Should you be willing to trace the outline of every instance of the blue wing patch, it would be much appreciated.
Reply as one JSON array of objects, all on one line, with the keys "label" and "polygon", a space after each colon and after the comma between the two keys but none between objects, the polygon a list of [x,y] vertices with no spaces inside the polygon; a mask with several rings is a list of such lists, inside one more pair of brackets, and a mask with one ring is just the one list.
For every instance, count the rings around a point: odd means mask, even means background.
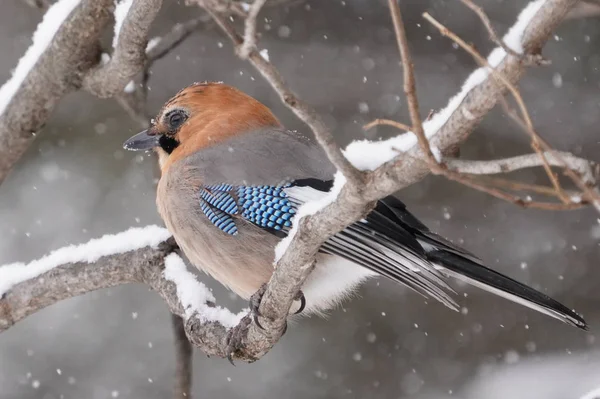
[{"label": "blue wing patch", "polygon": [[261,227],[277,230],[281,230],[287,227],[291,227],[291,219],[296,212],[283,189],[290,185],[272,186],[266,186],[241,186],[237,187],[238,202],[242,209],[242,217]]},{"label": "blue wing patch", "polygon": [[232,216],[237,215],[260,227],[276,230],[284,230],[291,227],[291,220],[296,212],[293,205],[284,190],[289,184],[274,186],[261,185],[257,186],[235,186],[228,184],[205,185],[200,192],[200,203],[201,209],[207,218],[217,227],[228,234],[237,235],[238,231]]}]

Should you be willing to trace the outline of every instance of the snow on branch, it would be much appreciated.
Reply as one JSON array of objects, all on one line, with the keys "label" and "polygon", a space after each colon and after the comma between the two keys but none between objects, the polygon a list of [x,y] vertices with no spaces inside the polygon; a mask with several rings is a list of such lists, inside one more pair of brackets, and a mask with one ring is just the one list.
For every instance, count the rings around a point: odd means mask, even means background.
[{"label": "snow on branch", "polygon": [[[376,142],[366,140],[354,141],[344,150],[344,154],[354,165],[363,170],[374,170],[378,167],[398,156],[398,152],[406,152],[414,148],[417,143],[417,136],[411,131],[387,140]],[[471,114],[468,107],[461,107],[468,94],[472,93],[476,87],[489,80],[491,69],[486,66],[477,69],[469,75],[463,84],[458,94],[451,98],[446,106],[437,112],[428,120],[422,123],[426,138],[431,139],[458,111],[465,112],[467,116],[475,118],[475,114]],[[527,5],[518,16],[517,21],[503,38],[503,42],[514,51],[519,54],[524,53],[522,40],[526,30],[546,0],[535,0]],[[492,68],[496,68],[504,61],[508,54],[502,47],[497,47],[488,56],[487,61]]]},{"label": "snow on branch", "polygon": [[215,306],[212,293],[190,273],[180,256],[174,252],[178,248],[167,229],[152,225],[142,228],[132,228],[124,232],[106,235],[83,244],[64,247],[28,264],[18,263],[0,266],[0,333],[27,316],[59,301],[96,290],[131,283],[142,283],[148,285],[166,301],[172,313],[186,320],[186,332],[197,346],[208,354],[225,357],[227,330],[236,325],[247,312],[235,315],[226,309]]},{"label": "snow on branch", "polygon": [[133,0],[122,0],[116,4],[114,15],[114,20],[115,18],[113,40],[112,45],[113,49],[116,49],[119,42],[119,36],[125,20],[130,10]]},{"label": "snow on branch", "polygon": [[106,235],[98,239],[94,239],[84,244],[64,247],[57,250],[44,257],[26,264],[22,263],[13,263],[0,267],[0,297],[15,285],[30,279],[34,279],[58,266],[69,263],[93,263],[102,257],[136,250],[147,246],[155,248],[172,235],[164,228],[152,225],[144,228],[132,228],[122,233],[111,235]]},{"label": "snow on branch", "polygon": [[199,282],[193,274],[189,272],[182,258],[175,253],[171,253],[165,259],[165,264],[164,277],[175,284],[178,299],[183,308],[185,319],[189,319],[193,317],[198,318],[201,323],[216,322],[227,328],[231,328],[235,326],[246,313],[234,314],[228,310],[223,308],[214,306],[215,298],[207,287],[203,284]]}]

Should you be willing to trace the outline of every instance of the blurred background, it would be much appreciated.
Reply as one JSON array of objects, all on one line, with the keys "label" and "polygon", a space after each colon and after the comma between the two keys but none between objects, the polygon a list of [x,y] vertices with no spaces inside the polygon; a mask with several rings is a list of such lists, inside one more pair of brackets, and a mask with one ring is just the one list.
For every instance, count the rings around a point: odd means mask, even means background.
[{"label": "blurred background", "polygon": [[[311,317],[291,327],[278,345],[260,362],[233,367],[225,360],[194,354],[194,394],[196,398],[533,398],[556,399],[578,398],[600,384],[600,344],[596,336],[600,325],[600,221],[593,209],[565,212],[525,210],[438,177],[429,177],[397,194],[429,227],[481,256],[491,267],[547,293],[583,314],[590,324],[590,332],[579,331],[550,318],[478,290],[457,285],[463,310],[457,314],[436,303],[427,304],[415,293],[384,280],[369,282],[358,295],[324,319]],[[154,155],[125,152],[120,144],[139,129],[114,100],[103,100],[78,92],[64,99],[35,143],[0,189],[0,264],[32,260],[56,248],[136,226],[161,223],[154,204],[157,169]],[[0,398],[170,398],[174,368],[174,352],[170,318],[164,302],[144,286],[123,286],[68,300],[37,313],[0,335]],[[268,49],[271,61],[279,68],[294,91],[320,111],[343,145],[356,138],[388,137],[394,131],[382,128],[364,132],[360,126],[380,116],[408,122],[397,49],[387,8],[383,0],[308,1],[263,10],[258,28],[264,34],[259,47]],[[600,111],[600,26],[596,17],[567,20],[543,49],[552,66],[531,69],[519,84],[539,132],[555,147],[600,162],[598,127]],[[492,47],[478,18],[458,1],[402,1],[402,7],[415,63],[422,115],[444,106],[475,66],[472,58],[440,35],[420,17],[426,10],[486,54]],[[154,114],[166,99],[193,81],[216,80],[237,86],[270,106],[289,128],[308,131],[280,102],[272,90],[249,65],[235,57],[228,39],[208,24],[153,67],[149,87],[149,111]],[[44,13],[18,0],[3,0],[0,5],[0,83],[6,80],[31,41],[31,35]],[[460,150],[465,159],[490,159],[530,152],[527,137],[499,110],[493,111]],[[525,2],[514,0],[479,0],[501,35],[514,21]],[[153,27],[154,35],[167,33],[174,23],[185,21],[200,10],[167,0]],[[204,275],[201,280],[213,288],[220,304],[238,310],[247,305]],[[542,170],[524,170],[515,176],[528,182],[547,183]]]}]

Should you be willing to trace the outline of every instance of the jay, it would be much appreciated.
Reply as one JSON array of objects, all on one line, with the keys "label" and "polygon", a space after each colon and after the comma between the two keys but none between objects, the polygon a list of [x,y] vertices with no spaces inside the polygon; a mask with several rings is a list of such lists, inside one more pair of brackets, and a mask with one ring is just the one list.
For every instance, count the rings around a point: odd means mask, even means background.
[{"label": "jay", "polygon": [[[331,189],[335,170],[320,147],[308,138],[284,128],[268,107],[237,89],[221,83],[196,83],[182,90],[166,103],[148,129],[132,137],[124,143],[124,148],[131,150],[156,150],[162,174],[157,189],[157,206],[162,219],[189,261],[243,298],[249,299],[265,285],[272,273],[275,246],[292,228],[297,210],[304,202],[319,199]],[[587,324],[580,315],[550,297],[487,267],[476,256],[434,233],[408,211],[405,205],[394,196],[380,199],[368,215],[327,240],[320,249],[315,268],[304,284],[294,307],[296,313],[319,314],[333,307],[370,277],[381,275],[434,299],[455,310],[459,308],[452,297],[453,291],[444,280],[451,276],[585,330]]]}]

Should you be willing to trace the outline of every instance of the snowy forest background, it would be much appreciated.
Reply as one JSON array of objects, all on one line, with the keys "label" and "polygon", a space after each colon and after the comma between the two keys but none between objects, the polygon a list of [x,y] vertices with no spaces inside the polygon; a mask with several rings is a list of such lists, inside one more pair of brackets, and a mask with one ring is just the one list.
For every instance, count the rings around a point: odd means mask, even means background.
[{"label": "snowy forest background", "polygon": [[[348,301],[327,319],[311,318],[293,326],[269,355],[255,364],[232,367],[227,361],[195,353],[194,391],[197,398],[363,398],[579,398],[600,384],[600,344],[595,336],[600,324],[599,219],[593,209],[565,212],[526,210],[432,175],[398,195],[430,227],[476,253],[496,269],[545,292],[583,313],[592,328],[588,334],[476,289],[467,288],[461,315],[436,304],[425,304],[419,296],[386,280],[373,281],[360,291],[361,300]],[[154,157],[125,152],[120,144],[139,128],[116,103],[81,92],[67,96],[52,116],[44,132],[0,188],[0,264],[34,259],[56,248],[109,233],[160,222],[153,203],[157,172]],[[144,286],[123,286],[68,300],[35,314],[0,335],[0,398],[163,398],[171,395],[174,366],[173,340],[169,314],[163,301]],[[396,44],[388,11],[383,1],[314,1],[264,9],[260,20],[261,44],[294,90],[323,114],[343,145],[356,138],[391,135],[392,130],[381,128],[364,133],[360,126],[380,116],[408,122]],[[566,20],[543,50],[552,65],[530,70],[519,85],[540,133],[556,148],[599,162],[598,122],[600,113],[600,26],[596,17]],[[401,1],[417,77],[417,85],[423,110],[442,108],[475,66],[472,58],[443,37],[420,17],[426,10],[486,54],[493,47],[477,17],[457,1]],[[234,56],[229,42],[210,22],[153,67],[149,85],[149,109],[152,114],[175,92],[196,80],[218,80],[238,87],[270,106],[289,128],[307,129],[288,111],[254,69]],[[31,35],[43,13],[20,0],[4,0],[0,5],[0,82],[5,81],[30,43]],[[499,109],[492,112],[460,151],[470,159],[496,158],[529,152],[528,140]],[[480,0],[498,31],[504,33],[524,4],[515,0]],[[162,34],[201,10],[168,0],[153,25],[153,36]],[[220,303],[236,310],[246,306],[204,275],[201,279],[214,289]],[[518,172],[525,181],[545,182],[542,169]]]}]

